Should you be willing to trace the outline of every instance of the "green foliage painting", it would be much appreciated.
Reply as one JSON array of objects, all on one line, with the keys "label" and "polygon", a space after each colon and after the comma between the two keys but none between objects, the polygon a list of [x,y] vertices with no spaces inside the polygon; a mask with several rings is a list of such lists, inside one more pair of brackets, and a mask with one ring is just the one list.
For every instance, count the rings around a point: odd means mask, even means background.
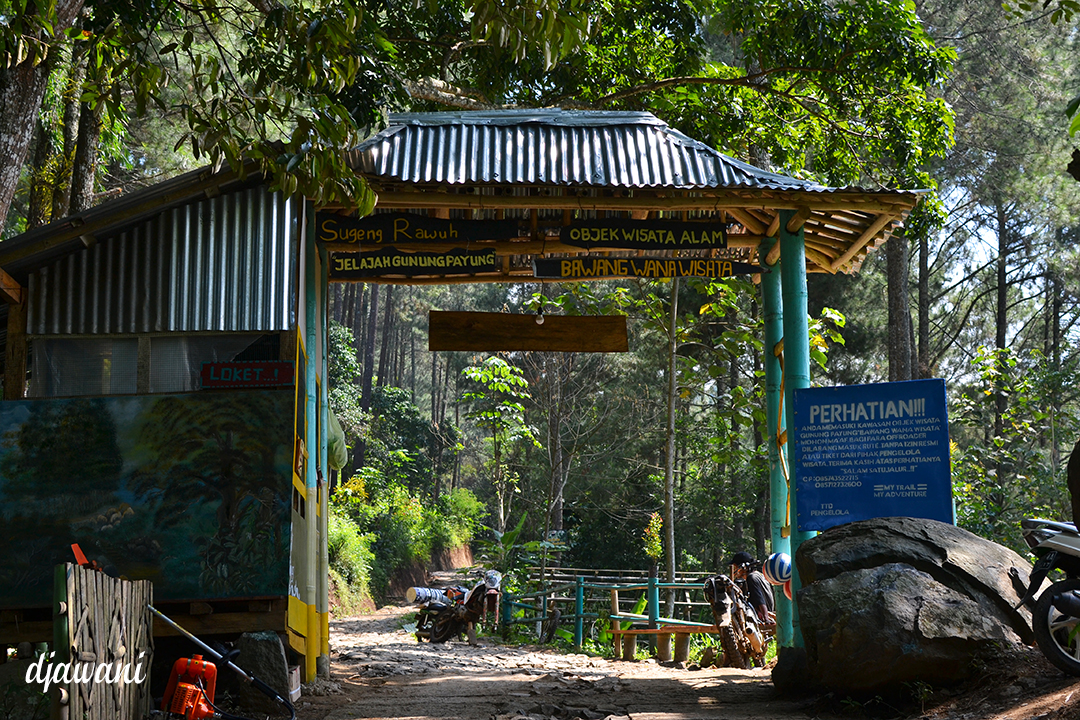
[{"label": "green foliage painting", "polygon": [[70,544],[78,542],[88,558],[100,562],[108,572],[154,582],[156,599],[177,600],[282,595],[287,593],[289,547],[292,391],[255,391],[83,399],[37,400],[6,403],[0,415],[0,517],[3,523],[0,548],[9,560],[0,569],[0,607],[48,606],[51,597],[53,565],[73,560]]}]

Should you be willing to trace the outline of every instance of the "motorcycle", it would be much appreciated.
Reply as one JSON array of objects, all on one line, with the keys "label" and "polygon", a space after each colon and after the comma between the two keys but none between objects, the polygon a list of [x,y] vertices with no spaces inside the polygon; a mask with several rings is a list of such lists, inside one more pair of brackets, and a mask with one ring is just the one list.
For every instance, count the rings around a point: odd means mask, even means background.
[{"label": "motorcycle", "polygon": [[[1021,521],[1021,535],[1037,559],[1030,573],[1028,589],[1017,607],[1025,605],[1032,609],[1032,627],[1037,645],[1048,660],[1067,674],[1080,676],[1080,638],[1076,628],[1080,622],[1080,534],[1074,524],[1035,518]],[[1060,568],[1067,578],[1055,582],[1034,599],[1050,571]]]},{"label": "motorcycle", "polygon": [[501,581],[501,573],[488,569],[481,581],[470,590],[460,585],[442,589],[418,587],[410,588],[406,594],[407,601],[419,605],[415,635],[418,641],[427,640],[432,643],[442,643],[466,633],[471,644],[475,641],[475,626],[484,619],[489,610],[497,615]]},{"label": "motorcycle", "polygon": [[761,627],[756,614],[745,594],[736,582],[722,574],[708,578],[704,584],[704,593],[711,607],[725,659],[725,666],[746,669],[756,666],[763,668],[769,636]]}]

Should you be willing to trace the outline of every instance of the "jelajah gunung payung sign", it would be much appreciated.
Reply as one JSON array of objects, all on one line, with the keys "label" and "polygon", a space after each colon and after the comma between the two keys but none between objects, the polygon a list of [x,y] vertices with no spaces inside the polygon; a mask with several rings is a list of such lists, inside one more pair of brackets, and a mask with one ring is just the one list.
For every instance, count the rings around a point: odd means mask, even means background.
[{"label": "jelajah gunung payung sign", "polygon": [[390,248],[372,253],[330,253],[329,281],[337,281],[384,276],[455,276],[497,271],[500,267],[496,251],[492,248],[478,251],[456,250],[442,253],[426,252],[405,252]]},{"label": "jelajah gunung payung sign", "polygon": [[818,531],[857,520],[891,516],[910,516],[954,523],[949,455],[949,436],[943,379],[924,380],[826,388],[809,388],[795,390],[792,464],[796,483],[798,530]]}]

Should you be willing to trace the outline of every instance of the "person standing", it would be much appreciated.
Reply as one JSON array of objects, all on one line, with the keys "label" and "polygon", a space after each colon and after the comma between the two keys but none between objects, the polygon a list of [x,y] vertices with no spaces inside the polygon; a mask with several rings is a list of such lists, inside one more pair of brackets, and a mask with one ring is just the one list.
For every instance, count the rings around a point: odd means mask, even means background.
[{"label": "person standing", "polygon": [[734,554],[729,562],[732,579],[744,587],[751,605],[754,609],[761,624],[768,626],[775,625],[775,603],[771,586],[764,576],[760,571],[761,563],[757,561],[748,553],[743,550]]}]

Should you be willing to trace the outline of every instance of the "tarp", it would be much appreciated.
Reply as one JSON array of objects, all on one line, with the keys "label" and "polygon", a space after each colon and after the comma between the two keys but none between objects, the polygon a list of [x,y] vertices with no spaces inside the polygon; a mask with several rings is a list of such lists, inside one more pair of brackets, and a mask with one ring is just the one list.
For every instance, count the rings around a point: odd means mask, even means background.
[{"label": "tarp", "polygon": [[331,469],[336,470],[340,470],[345,466],[348,461],[348,449],[346,445],[344,433],[336,416],[333,412],[328,413],[329,418],[328,457],[328,463]]}]

